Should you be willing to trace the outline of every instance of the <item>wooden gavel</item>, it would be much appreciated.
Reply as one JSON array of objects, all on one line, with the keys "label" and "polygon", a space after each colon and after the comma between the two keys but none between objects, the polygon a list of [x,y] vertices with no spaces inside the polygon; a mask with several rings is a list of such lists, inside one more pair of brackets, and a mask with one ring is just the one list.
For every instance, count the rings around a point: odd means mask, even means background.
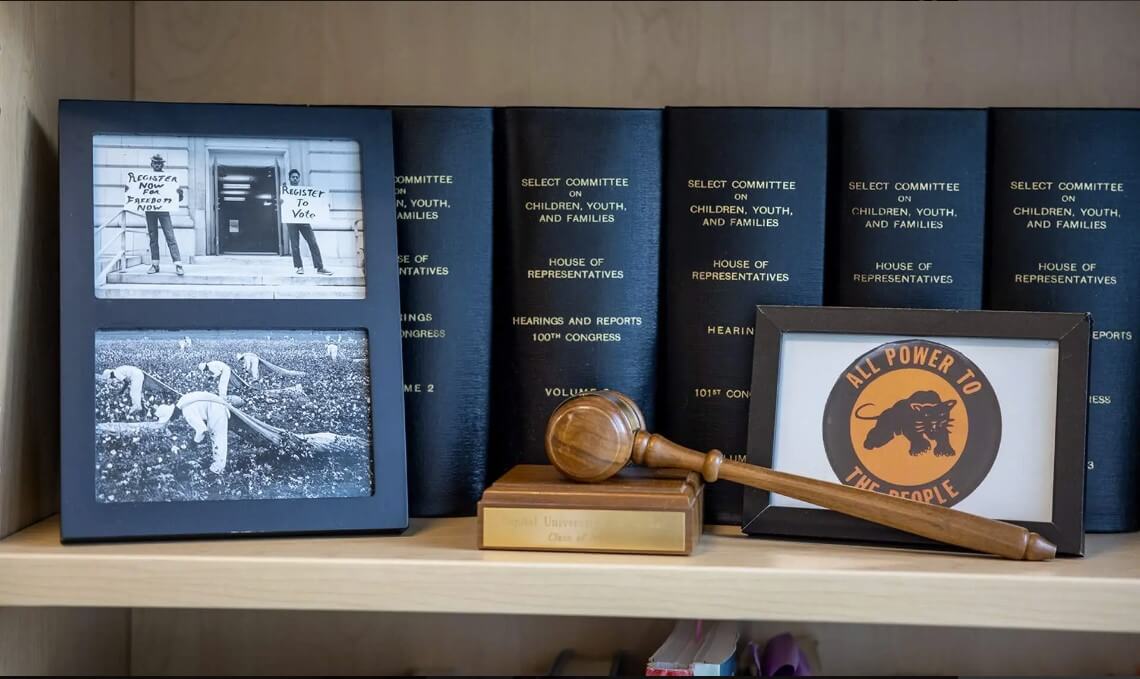
[{"label": "wooden gavel", "polygon": [[814,479],[729,460],[716,450],[704,453],[682,447],[657,434],[647,432],[643,414],[632,399],[616,391],[604,390],[580,394],[559,405],[551,416],[544,435],[548,460],[564,475],[579,482],[598,482],[610,477],[631,462],[653,468],[673,468],[699,472],[708,483],[723,479],[786,496],[944,543],[1012,559],[1040,561],[1053,559],[1057,547],[1040,535],[1019,526],[921,502]]}]

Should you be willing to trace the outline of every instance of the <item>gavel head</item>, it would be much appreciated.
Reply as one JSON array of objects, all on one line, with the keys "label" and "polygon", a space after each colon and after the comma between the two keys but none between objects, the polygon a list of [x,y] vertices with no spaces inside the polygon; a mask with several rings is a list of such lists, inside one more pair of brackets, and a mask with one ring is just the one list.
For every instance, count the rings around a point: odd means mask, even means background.
[{"label": "gavel head", "polygon": [[637,432],[646,429],[644,416],[632,399],[616,391],[602,390],[580,394],[567,400],[557,407],[549,419],[545,434],[545,445],[548,459],[562,474],[575,481],[592,482],[604,480],[622,469],[630,460]]}]

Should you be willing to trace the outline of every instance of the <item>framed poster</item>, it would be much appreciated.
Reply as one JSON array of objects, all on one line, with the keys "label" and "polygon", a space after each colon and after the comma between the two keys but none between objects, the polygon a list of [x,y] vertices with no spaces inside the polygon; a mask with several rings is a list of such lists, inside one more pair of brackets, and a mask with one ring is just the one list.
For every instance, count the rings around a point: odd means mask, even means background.
[{"label": "framed poster", "polygon": [[[1090,322],[1086,314],[803,307],[758,307],[749,422],[748,462],[784,471],[956,509],[1025,526],[1057,544],[1060,553],[1083,553],[1083,509],[1088,361]],[[918,538],[775,494],[750,490],[745,495],[743,527],[746,533],[922,543]]]},{"label": "framed poster", "polygon": [[364,108],[62,101],[60,105],[60,188],[62,540],[69,541],[159,537],[395,531],[408,526],[391,122],[388,111]]}]

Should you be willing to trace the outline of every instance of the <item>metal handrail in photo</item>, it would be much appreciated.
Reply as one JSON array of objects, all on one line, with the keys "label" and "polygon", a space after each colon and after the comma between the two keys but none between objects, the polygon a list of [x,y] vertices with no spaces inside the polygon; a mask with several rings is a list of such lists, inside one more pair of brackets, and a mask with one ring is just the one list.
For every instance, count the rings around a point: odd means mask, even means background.
[{"label": "metal handrail in photo", "polygon": [[[101,248],[95,253],[95,266],[97,270],[94,283],[96,287],[106,284],[108,275],[118,263],[120,269],[125,269],[125,262],[128,250],[127,245],[127,235],[146,235],[146,228],[131,228],[127,226],[127,215],[130,214],[141,217],[146,217],[142,213],[124,208],[118,211],[103,223],[94,229],[95,243],[99,242],[102,232],[114,222],[119,219],[118,230],[115,237],[103,244]],[[120,246],[119,253],[106,264],[102,269],[98,269],[100,258],[117,242]]]},{"label": "metal handrail in photo", "polygon": [[[97,271],[94,282],[96,287],[106,284],[110,273],[119,263],[119,270],[126,270],[126,259],[130,251],[127,241],[127,236],[146,236],[148,232],[145,227],[127,227],[127,215],[133,215],[145,219],[145,213],[123,208],[94,229],[94,242],[98,243],[103,231],[109,227],[113,227],[115,220],[119,220],[118,229],[115,237],[103,244],[95,254],[95,267]],[[99,270],[99,261],[117,242],[120,246],[118,254]],[[189,215],[192,225],[195,220],[191,211]]]}]

